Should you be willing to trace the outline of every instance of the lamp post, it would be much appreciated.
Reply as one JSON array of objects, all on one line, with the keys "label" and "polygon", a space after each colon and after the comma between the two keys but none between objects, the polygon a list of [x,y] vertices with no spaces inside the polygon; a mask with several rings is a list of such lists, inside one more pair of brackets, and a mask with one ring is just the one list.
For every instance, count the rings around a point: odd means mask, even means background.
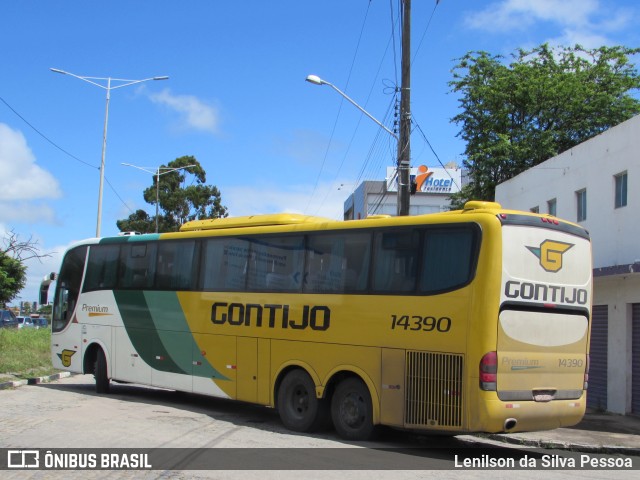
[{"label": "lamp post", "polygon": [[148,173],[152,174],[156,176],[156,204],[155,227],[155,233],[158,233],[159,227],[158,223],[159,211],[159,184],[160,176],[169,173],[180,170],[185,169],[196,166],[195,164],[179,167],[174,168],[170,167],[164,167],[160,166],[153,170],[149,167],[142,167],[131,164],[126,163],[122,163],[122,165],[131,167],[136,168]]},{"label": "lamp post", "polygon": [[329,82],[322,79],[316,75],[309,75],[305,78],[307,82],[317,85],[327,85],[331,87],[353,105],[384,130],[394,137],[398,141],[398,136],[384,125],[358,104],[333,84]]},{"label": "lamp post", "polygon": [[[409,182],[408,141],[404,140],[405,145],[404,148],[400,148],[400,137],[384,125],[333,84],[322,79],[316,75],[308,75],[305,81],[317,85],[327,85],[332,88],[384,130],[395,138],[398,143],[398,150],[399,154],[398,163],[398,215],[408,215],[409,205]],[[401,128],[405,128],[403,123]]]},{"label": "lamp post", "polygon": [[[104,178],[104,173],[106,149],[108,119],[110,95],[111,90],[144,82],[154,80],[165,80],[169,78],[168,76],[159,76],[137,80],[123,79],[108,77],[94,77],[82,76],[58,69],[54,68],[49,68],[52,72],[69,75],[106,90],[106,100],[105,117],[103,133],[103,137],[102,152],[100,168],[100,177],[98,206],[96,232],[96,237],[100,237],[101,229],[102,205]],[[110,85],[112,81],[121,83],[114,86]],[[96,82],[98,81],[107,81],[106,85]]]}]

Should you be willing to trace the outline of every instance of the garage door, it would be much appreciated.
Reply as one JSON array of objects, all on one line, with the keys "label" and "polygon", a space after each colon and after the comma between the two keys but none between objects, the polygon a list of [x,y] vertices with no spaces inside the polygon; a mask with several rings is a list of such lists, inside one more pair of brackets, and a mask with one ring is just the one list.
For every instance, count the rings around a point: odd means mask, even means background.
[{"label": "garage door", "polygon": [[590,366],[587,399],[587,406],[594,409],[603,410],[607,410],[607,355],[608,333],[608,305],[594,305],[592,315],[591,337],[590,348]]},{"label": "garage door", "polygon": [[631,409],[632,413],[640,415],[640,304],[633,304],[632,307],[632,404]]}]

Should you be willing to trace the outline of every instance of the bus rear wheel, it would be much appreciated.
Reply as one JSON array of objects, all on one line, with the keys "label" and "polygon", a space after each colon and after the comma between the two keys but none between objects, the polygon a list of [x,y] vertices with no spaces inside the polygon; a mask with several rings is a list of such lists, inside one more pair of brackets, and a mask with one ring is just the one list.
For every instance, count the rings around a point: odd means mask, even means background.
[{"label": "bus rear wheel", "polygon": [[349,440],[366,440],[372,438],[375,428],[373,424],[373,413],[371,396],[367,387],[361,379],[352,377],[343,380],[337,386],[332,398],[331,409],[331,415],[336,432],[343,438]]},{"label": "bus rear wheel", "polygon": [[106,358],[104,353],[102,349],[98,349],[95,362],[94,369],[94,375],[96,383],[96,393],[109,393],[110,387],[110,379],[108,378]]},{"label": "bus rear wheel", "polygon": [[327,409],[323,400],[317,398],[315,391],[315,384],[309,375],[303,370],[297,369],[287,373],[280,385],[277,395],[277,403],[279,415],[284,426],[291,430],[301,432],[310,432],[316,430],[321,427],[327,416]]}]

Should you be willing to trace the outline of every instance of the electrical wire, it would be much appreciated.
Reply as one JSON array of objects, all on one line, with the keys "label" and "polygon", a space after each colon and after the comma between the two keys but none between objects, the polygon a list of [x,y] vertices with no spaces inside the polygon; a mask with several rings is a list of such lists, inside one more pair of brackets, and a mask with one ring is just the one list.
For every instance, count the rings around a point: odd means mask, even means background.
[{"label": "electrical wire", "polygon": [[431,144],[426,136],[420,125],[416,122],[414,117],[413,121],[415,125],[415,129],[419,131],[424,140],[429,147],[436,158],[441,167],[445,170],[455,186],[460,190],[460,186],[456,182],[454,178],[449,174],[448,170],[443,163]]},{"label": "electrical wire", "polygon": [[[375,75],[372,80],[371,87],[364,103],[365,110],[373,93],[376,83],[381,71],[392,39],[390,37],[384,52]],[[363,117],[362,114],[359,118],[351,138],[348,144],[334,178],[334,183],[336,182],[347,158]],[[366,157],[357,179],[354,183],[355,186],[360,182],[362,175],[372,156],[372,152],[373,148],[380,137],[381,129],[379,129],[376,134],[368,155]],[[325,203],[332,191],[329,188],[324,198],[319,204],[316,214]],[[388,123],[390,107],[383,118],[383,124]]]},{"label": "electrical wire", "polygon": [[[38,129],[8,103],[4,98],[0,97],[0,101],[27,125],[34,131],[50,144],[71,158],[91,168],[100,170],[100,167],[91,164],[70,153],[48,137]],[[133,211],[120,196],[115,189],[106,176],[105,175],[105,180],[113,192],[125,207],[133,214]]]},{"label": "electrical wire", "polygon": [[[391,38],[393,42],[393,48],[394,62],[393,62],[395,73],[395,82],[396,86],[399,83],[398,78],[398,67],[397,54],[396,39],[395,26],[396,20],[394,20],[393,9],[393,0],[390,0],[390,13],[391,19],[390,17],[391,23]],[[401,11],[401,8],[398,9]]]},{"label": "electrical wire", "polygon": [[[321,167],[316,178],[314,187],[304,211],[308,211],[312,200],[316,193],[320,179],[322,175],[333,139],[342,108],[345,99],[341,97],[341,99],[337,115],[333,125],[329,141],[322,160]],[[348,87],[355,63],[358,53],[363,34],[370,8],[371,2],[369,2],[365,13],[352,61],[349,71],[344,89],[346,91]]]},{"label": "electrical wire", "polygon": [[431,23],[434,16],[436,10],[439,4],[440,0],[436,0],[436,2],[423,33],[416,49],[415,50],[413,58],[411,61],[411,66],[415,60],[422,45],[424,39]]},{"label": "electrical wire", "polygon": [[0,96],[0,100],[17,116],[26,124],[39,135],[49,143],[62,152],[73,159],[85,165],[99,170],[99,167],[84,161],[70,153],[61,147],[45,135],[33,125],[28,121],[1,97]]}]

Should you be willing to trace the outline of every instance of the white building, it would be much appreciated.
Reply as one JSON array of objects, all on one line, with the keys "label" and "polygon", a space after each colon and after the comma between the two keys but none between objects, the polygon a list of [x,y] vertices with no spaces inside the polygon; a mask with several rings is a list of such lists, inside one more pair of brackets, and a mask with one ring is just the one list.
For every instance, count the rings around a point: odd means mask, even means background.
[{"label": "white building", "polygon": [[499,185],[496,190],[496,201],[509,208],[547,213],[580,224],[591,233],[594,267],[594,304],[592,328],[588,406],[623,414],[640,413],[640,117],[637,116]]},{"label": "white building", "polygon": [[[410,200],[409,215],[416,215],[448,211],[450,203],[449,196],[454,193],[459,191],[465,180],[459,168],[434,168],[421,165],[410,170],[411,180],[415,183],[416,192],[412,194]],[[368,181],[362,182],[344,203],[344,220],[361,219],[371,215],[397,215],[397,176],[395,167],[387,167],[387,179],[383,181]]]}]

